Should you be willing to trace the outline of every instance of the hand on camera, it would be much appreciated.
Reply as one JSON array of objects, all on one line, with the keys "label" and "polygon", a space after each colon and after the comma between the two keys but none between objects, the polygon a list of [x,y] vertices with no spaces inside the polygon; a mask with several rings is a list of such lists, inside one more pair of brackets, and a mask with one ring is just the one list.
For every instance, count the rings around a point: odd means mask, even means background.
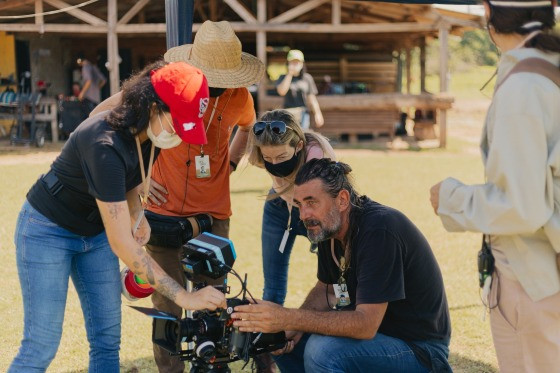
[{"label": "hand on camera", "polygon": [[189,306],[185,308],[192,310],[202,310],[207,309],[212,311],[218,308],[227,308],[225,294],[211,286],[207,286],[195,292],[190,293]]},{"label": "hand on camera", "polygon": [[283,323],[285,316],[286,309],[279,305],[269,301],[258,300],[256,304],[243,305],[235,307],[235,312],[231,315],[232,319],[238,319],[233,323],[243,332],[256,332],[273,333],[285,330]]},{"label": "hand on camera", "polygon": [[148,197],[149,202],[152,204],[160,206],[162,204],[167,202],[165,195],[168,195],[168,191],[163,186],[152,179],[151,179],[149,192]]},{"label": "hand on camera", "polygon": [[286,354],[292,352],[295,347],[300,340],[304,333],[303,332],[295,331],[287,331],[285,332],[287,341],[285,346],[281,349],[271,352],[272,355],[278,356],[284,354]]}]

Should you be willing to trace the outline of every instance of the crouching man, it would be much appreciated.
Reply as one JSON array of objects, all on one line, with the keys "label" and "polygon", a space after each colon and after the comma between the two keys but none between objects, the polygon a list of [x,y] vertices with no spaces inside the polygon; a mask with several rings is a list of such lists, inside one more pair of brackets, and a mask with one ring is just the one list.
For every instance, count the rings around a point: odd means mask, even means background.
[{"label": "crouching man", "polygon": [[350,165],[325,159],[316,159],[304,164],[295,179],[294,200],[311,241],[318,243],[318,281],[299,309],[290,309],[265,301],[236,307],[233,317],[241,331],[276,332],[285,330],[291,341],[281,355],[275,359],[282,372],[451,372],[447,359],[451,328],[447,302],[441,272],[429,244],[421,233],[407,217],[400,212],[358,194],[349,179]]}]

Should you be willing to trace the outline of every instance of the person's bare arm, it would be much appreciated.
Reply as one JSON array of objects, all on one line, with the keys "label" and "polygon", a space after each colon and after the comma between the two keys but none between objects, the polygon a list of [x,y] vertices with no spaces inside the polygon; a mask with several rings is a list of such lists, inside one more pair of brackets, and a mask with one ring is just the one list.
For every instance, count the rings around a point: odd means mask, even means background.
[{"label": "person's bare arm", "polygon": [[163,271],[160,267],[133,238],[129,209],[126,201],[116,202],[104,202],[96,199],[101,214],[108,239],[113,252],[136,274],[143,280],[148,282],[154,289],[183,308],[194,310],[209,309],[213,310],[217,308],[226,306],[224,294],[211,286],[206,287],[194,293],[189,293]]},{"label": "person's bare arm", "polygon": [[238,320],[233,323],[240,331],[253,332],[262,332],[271,333],[288,330],[317,334],[352,338],[357,339],[370,339],[375,336],[382,321],[387,307],[387,303],[375,304],[359,304],[354,311],[337,312],[333,311],[317,311],[302,309],[288,309],[274,303],[260,300],[257,304],[253,304],[236,307],[231,317]]},{"label": "person's bare arm", "polygon": [[289,72],[284,76],[284,77],[282,81],[277,85],[276,89],[279,95],[281,96],[285,96],[288,91],[289,90],[293,75]]},{"label": "person's bare arm", "polygon": [[[238,165],[242,158],[245,152],[247,146],[247,142],[249,137],[249,132],[252,128],[252,126],[238,126],[238,129],[230,145],[229,150],[230,161]],[[234,171],[233,167],[230,164],[230,173]]]},{"label": "person's bare arm", "polygon": [[114,109],[116,107],[121,104],[122,98],[122,91],[120,91],[115,94],[111,96],[103,101],[93,109],[89,116],[93,116],[99,113],[100,112]]},{"label": "person's bare arm", "polygon": [[317,127],[322,127],[324,123],[324,119],[319,104],[315,95],[314,94],[310,94],[306,97],[308,97],[308,101],[311,109],[314,114],[315,123]]},{"label": "person's bare arm", "polygon": [[90,87],[92,82],[91,80],[87,80],[84,84],[78,96],[78,98],[81,102],[83,100],[85,93],[89,88]]},{"label": "person's bare arm", "polygon": [[329,302],[334,302],[333,298],[334,296],[334,292],[328,288],[327,284],[317,280],[315,287],[310,291],[302,305],[301,304],[300,309],[310,310],[317,311],[326,311],[331,310],[327,303],[327,295],[329,298]]}]

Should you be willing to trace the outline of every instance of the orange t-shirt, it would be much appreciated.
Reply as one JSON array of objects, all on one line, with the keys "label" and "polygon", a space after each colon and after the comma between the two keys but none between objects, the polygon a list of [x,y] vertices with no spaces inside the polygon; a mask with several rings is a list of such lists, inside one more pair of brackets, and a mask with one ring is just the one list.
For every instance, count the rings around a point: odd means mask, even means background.
[{"label": "orange t-shirt", "polygon": [[208,125],[209,120],[217,98],[210,98],[209,104],[204,116],[204,122],[208,143],[202,147],[204,154],[209,156],[210,162],[210,178],[197,178],[196,173],[195,157],[201,155],[201,146],[182,143],[177,147],[169,149],[162,149],[153,167],[152,174],[152,179],[165,187],[169,194],[165,197],[168,201],[160,206],[150,205],[148,209],[155,213],[166,215],[187,216],[199,213],[207,213],[218,219],[228,219],[231,215],[231,208],[229,178],[229,141],[234,125],[244,126],[253,125],[255,118],[255,111],[252,97],[246,88],[235,88],[226,90],[219,98],[212,122]]}]

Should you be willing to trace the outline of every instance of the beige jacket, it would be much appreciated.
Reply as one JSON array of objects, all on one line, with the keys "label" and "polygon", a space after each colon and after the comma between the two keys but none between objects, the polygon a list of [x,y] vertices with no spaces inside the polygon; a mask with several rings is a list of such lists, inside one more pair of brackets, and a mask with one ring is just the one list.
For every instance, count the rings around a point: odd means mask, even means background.
[{"label": "beige jacket", "polygon": [[[488,233],[497,245],[497,268],[507,273],[511,273],[521,284],[533,301],[538,301],[560,291],[560,274],[556,264],[556,253],[560,253],[560,89],[552,82],[543,76],[532,73],[518,73],[510,76],[495,93],[487,115],[481,142],[481,147],[487,183],[480,185],[465,185],[456,179],[448,178],[441,185],[438,212],[447,231],[470,231]],[[523,48],[506,52],[500,59],[497,82],[501,82],[518,60],[538,56],[559,66],[560,55],[543,53],[535,49]]]}]

